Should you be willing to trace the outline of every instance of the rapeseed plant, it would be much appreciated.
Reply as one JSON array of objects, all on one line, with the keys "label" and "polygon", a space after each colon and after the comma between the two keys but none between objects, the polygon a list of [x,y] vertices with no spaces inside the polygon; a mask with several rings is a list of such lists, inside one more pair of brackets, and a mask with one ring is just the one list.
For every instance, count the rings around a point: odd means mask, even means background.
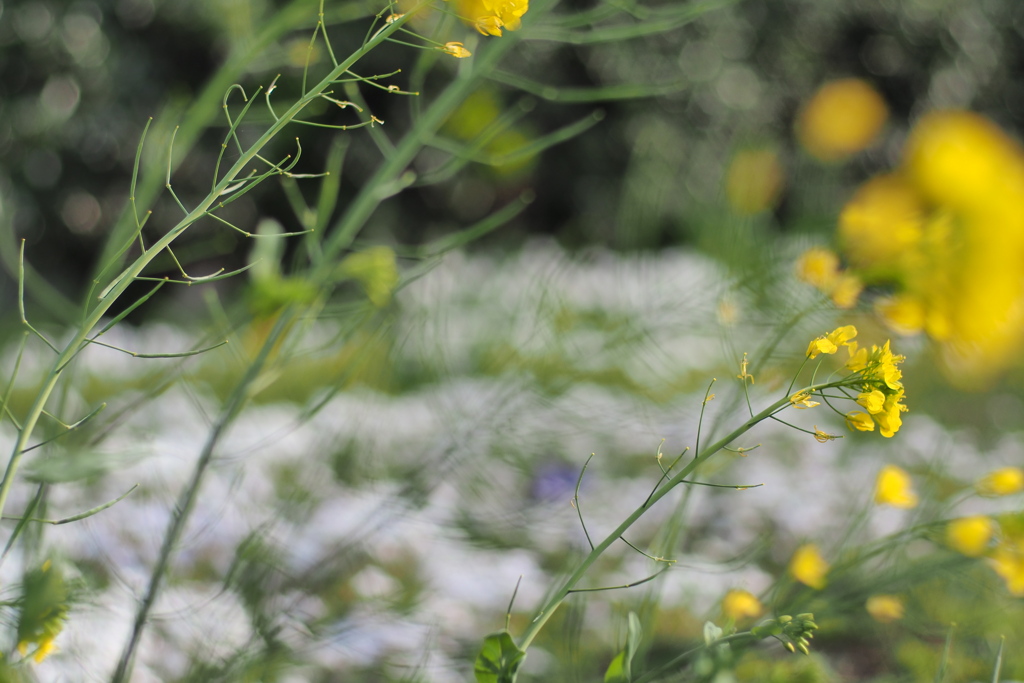
[{"label": "rapeseed plant", "polygon": [[1024,241],[1024,151],[997,126],[980,115],[963,111],[940,111],[927,114],[914,126],[906,143],[901,168],[866,181],[845,206],[838,220],[837,243],[848,268],[840,268],[838,255],[818,247],[806,253],[798,263],[797,274],[843,307],[854,304],[863,285],[888,287],[891,292],[874,300],[876,313],[893,330],[902,334],[927,334],[936,346],[942,368],[953,383],[964,388],[981,388],[992,382],[1003,369],[1017,362],[1024,337]]}]

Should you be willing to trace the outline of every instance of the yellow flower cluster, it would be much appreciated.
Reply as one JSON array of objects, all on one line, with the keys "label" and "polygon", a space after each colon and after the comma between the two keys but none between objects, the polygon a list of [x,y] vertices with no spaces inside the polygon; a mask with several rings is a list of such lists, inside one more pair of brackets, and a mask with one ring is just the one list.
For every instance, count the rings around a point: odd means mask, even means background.
[{"label": "yellow flower cluster", "polygon": [[798,265],[798,275],[834,298],[839,305],[855,303],[860,283],[890,287],[892,295],[876,302],[876,311],[893,330],[905,334],[926,333],[936,343],[945,373],[958,385],[969,388],[983,386],[1016,361],[1024,341],[1024,193],[1024,150],[998,127],[979,115],[961,111],[943,111],[925,115],[914,127],[905,146],[903,166],[895,172],[875,177],[863,185],[840,213],[837,242],[850,269],[840,270],[837,256],[821,249],[807,253]]},{"label": "yellow flower cluster", "polygon": [[906,404],[901,403],[904,397],[904,389],[901,381],[902,373],[897,366],[905,357],[891,353],[890,342],[886,341],[882,347],[873,344],[870,351],[866,348],[857,349],[856,342],[850,343],[849,348],[851,357],[846,366],[852,372],[859,373],[862,380],[861,391],[856,402],[865,409],[866,413],[858,411],[847,415],[847,422],[851,429],[862,431],[874,431],[874,423],[878,424],[882,437],[892,437],[902,425],[901,414],[907,410]]},{"label": "yellow flower cluster", "polygon": [[[859,387],[860,391],[856,401],[867,412],[855,411],[845,415],[848,428],[860,431],[874,431],[876,422],[883,437],[892,437],[902,425],[901,415],[908,409],[903,403],[904,389],[901,381],[902,373],[897,366],[906,359],[902,356],[893,354],[888,340],[883,346],[872,345],[871,349],[859,348],[857,342],[852,340],[857,334],[856,328],[850,324],[836,329],[811,341],[806,354],[810,360],[822,354],[834,354],[842,347],[847,347],[850,357],[845,367],[853,373],[851,381],[843,386]],[[796,408],[806,408],[818,405],[807,392],[799,392],[790,397],[790,401]]]},{"label": "yellow flower cluster", "polygon": [[468,24],[472,26],[483,35],[502,36],[502,29],[513,31],[520,29],[521,24],[521,18],[528,10],[529,0],[455,0],[457,7],[457,13]]}]

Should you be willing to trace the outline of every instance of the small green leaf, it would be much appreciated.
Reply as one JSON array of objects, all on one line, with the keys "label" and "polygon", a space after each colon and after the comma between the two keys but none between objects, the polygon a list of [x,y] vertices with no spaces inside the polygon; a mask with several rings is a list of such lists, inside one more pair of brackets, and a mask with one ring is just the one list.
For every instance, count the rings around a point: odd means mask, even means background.
[{"label": "small green leaf", "polygon": [[477,683],[514,683],[516,679],[518,670],[525,658],[526,652],[518,648],[508,631],[503,631],[491,634],[486,637],[474,667],[475,679]]},{"label": "small green leaf", "polygon": [[606,671],[604,683],[628,683],[632,680],[631,665],[642,638],[642,629],[639,619],[633,611],[628,614],[628,627],[627,640],[624,650],[614,658]]}]

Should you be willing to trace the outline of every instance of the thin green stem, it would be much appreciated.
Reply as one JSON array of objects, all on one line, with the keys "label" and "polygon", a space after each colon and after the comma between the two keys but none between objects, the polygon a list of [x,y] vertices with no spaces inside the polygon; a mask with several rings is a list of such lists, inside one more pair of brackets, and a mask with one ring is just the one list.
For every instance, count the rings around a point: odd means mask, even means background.
[{"label": "thin green stem", "polygon": [[131,633],[112,678],[112,683],[123,683],[130,676],[136,649],[152,607],[155,602],[168,568],[171,556],[180,539],[195,504],[204,477],[222,435],[241,411],[249,397],[253,384],[260,375],[272,349],[294,318],[295,312],[290,309],[285,309],[266,338],[260,351],[232,392],[209,434],[194,468],[190,481],[179,497],[163,540],[159,557],[151,575],[147,591],[139,606]]},{"label": "thin green stem", "polygon": [[[84,347],[89,334],[97,327],[109,309],[152,261],[193,223],[204,217],[220,196],[258,155],[302,110],[364,56],[383,42],[407,20],[408,14],[384,28],[334,69],[329,74],[291,106],[238,160],[215,186],[208,196],[194,208],[148,250],[142,254],[103,290],[96,305],[88,315],[75,335],[59,354],[28,412],[14,446],[0,485],[0,516],[2,516],[23,456],[33,431],[65,367]],[[425,1],[418,4],[417,9],[430,3]]]},{"label": "thin green stem", "polygon": [[[703,463],[761,422],[791,404],[787,395],[747,420],[723,438],[709,446],[670,478],[589,553],[564,583],[548,600],[541,608],[522,637],[519,647],[525,651],[530,645],[560,605],[574,590],[593,563],[641,517]],[[803,390],[812,393],[835,385],[831,383],[822,385],[812,385]]]}]

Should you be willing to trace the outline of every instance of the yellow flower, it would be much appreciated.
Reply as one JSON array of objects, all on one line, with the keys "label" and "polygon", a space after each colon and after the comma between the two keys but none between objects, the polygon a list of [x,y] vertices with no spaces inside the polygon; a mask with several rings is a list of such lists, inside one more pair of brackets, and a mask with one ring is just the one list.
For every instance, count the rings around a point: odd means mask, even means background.
[{"label": "yellow flower", "polygon": [[862,412],[856,411],[845,415],[847,425],[851,430],[864,431],[874,431],[875,424],[870,415]]},{"label": "yellow flower", "polygon": [[806,544],[799,547],[791,559],[789,570],[793,577],[802,583],[818,590],[824,588],[826,584],[826,576],[830,567],[821,555],[818,547],[814,544]]},{"label": "yellow flower", "polygon": [[839,269],[839,257],[830,250],[819,247],[813,247],[804,252],[796,262],[795,273],[798,279],[815,287],[825,294],[830,296],[837,307],[844,309],[853,308],[864,286],[859,276]]},{"label": "yellow flower", "polygon": [[836,306],[841,309],[849,309],[855,306],[864,287],[864,284],[859,277],[848,272],[842,272],[830,293],[831,299]]},{"label": "yellow flower", "polygon": [[925,330],[927,319],[927,312],[924,303],[918,296],[906,293],[888,297],[883,297],[878,299],[875,304],[875,311],[892,330],[905,335],[913,335]]},{"label": "yellow flower", "polygon": [[941,111],[927,114],[914,126],[904,151],[906,168],[915,185],[927,199],[939,205],[948,206],[959,212],[972,213],[993,208],[992,202],[1019,202],[1019,197],[1005,195],[1019,189],[1023,173],[1020,147],[991,121],[973,112],[959,111]]},{"label": "yellow flower", "polygon": [[858,396],[857,403],[866,409],[872,415],[882,412],[884,408],[885,396],[880,390],[875,389],[871,391],[862,393]]},{"label": "yellow flower", "polygon": [[850,340],[857,335],[857,329],[852,325],[847,325],[842,327],[837,328],[827,335],[819,337],[811,342],[808,347],[807,356],[812,359],[823,353],[826,354],[834,354],[841,346],[850,346]]},{"label": "yellow flower", "polygon": [[894,465],[887,465],[878,473],[874,498],[875,503],[881,505],[889,505],[899,508],[914,508],[918,502],[918,496],[913,490],[911,478],[906,471]]},{"label": "yellow flower", "polygon": [[514,31],[521,27],[521,18],[528,10],[528,0],[457,0],[457,11],[461,18],[483,35],[502,36],[502,29]]},{"label": "yellow flower", "polygon": [[799,114],[797,125],[797,135],[802,145],[810,154],[823,161],[839,161],[867,147],[876,138],[888,116],[888,110],[882,98],[877,91],[864,81],[857,79],[844,79],[828,83],[821,87]]},{"label": "yellow flower", "polygon": [[975,483],[975,489],[982,495],[995,497],[1014,494],[1024,490],[1024,471],[1016,467],[1006,467],[989,473]]},{"label": "yellow flower", "polygon": [[924,228],[926,210],[923,201],[908,181],[900,175],[892,174],[875,177],[865,183],[840,212],[837,238],[852,267],[863,271],[868,277],[889,277],[899,272],[906,264],[908,250],[914,248],[921,241]]},{"label": "yellow flower", "polygon": [[793,406],[798,409],[805,409],[814,407],[820,405],[820,403],[810,399],[810,394],[804,390],[795,394],[788,398]]},{"label": "yellow flower", "polygon": [[734,157],[727,172],[725,190],[728,201],[734,210],[742,214],[754,214],[770,209],[774,206],[783,187],[784,174],[776,152],[770,149],[749,149],[738,152]]},{"label": "yellow flower", "polygon": [[797,278],[823,291],[831,291],[839,275],[839,257],[831,250],[819,247],[812,247],[803,253],[797,261],[795,270]]},{"label": "yellow flower", "polygon": [[436,48],[456,58],[466,58],[472,56],[471,52],[463,46],[463,43],[455,41],[445,43],[443,47]]},{"label": "yellow flower", "polygon": [[871,616],[877,621],[881,623],[889,623],[903,618],[905,611],[904,601],[901,597],[892,595],[875,595],[868,598],[866,605],[866,609]]},{"label": "yellow flower", "polygon": [[1024,596],[1024,555],[1020,546],[1016,543],[1009,543],[1005,542],[999,544],[990,559],[990,565],[1005,582],[1008,590],[1014,596]]},{"label": "yellow flower", "polygon": [[739,621],[746,618],[755,618],[761,615],[764,609],[758,598],[746,590],[738,589],[732,589],[726,593],[722,601],[722,610],[726,617]]},{"label": "yellow flower", "polygon": [[989,518],[982,515],[977,515],[954,520],[946,526],[946,542],[952,548],[969,557],[977,557],[984,554],[995,531],[995,523]]}]

